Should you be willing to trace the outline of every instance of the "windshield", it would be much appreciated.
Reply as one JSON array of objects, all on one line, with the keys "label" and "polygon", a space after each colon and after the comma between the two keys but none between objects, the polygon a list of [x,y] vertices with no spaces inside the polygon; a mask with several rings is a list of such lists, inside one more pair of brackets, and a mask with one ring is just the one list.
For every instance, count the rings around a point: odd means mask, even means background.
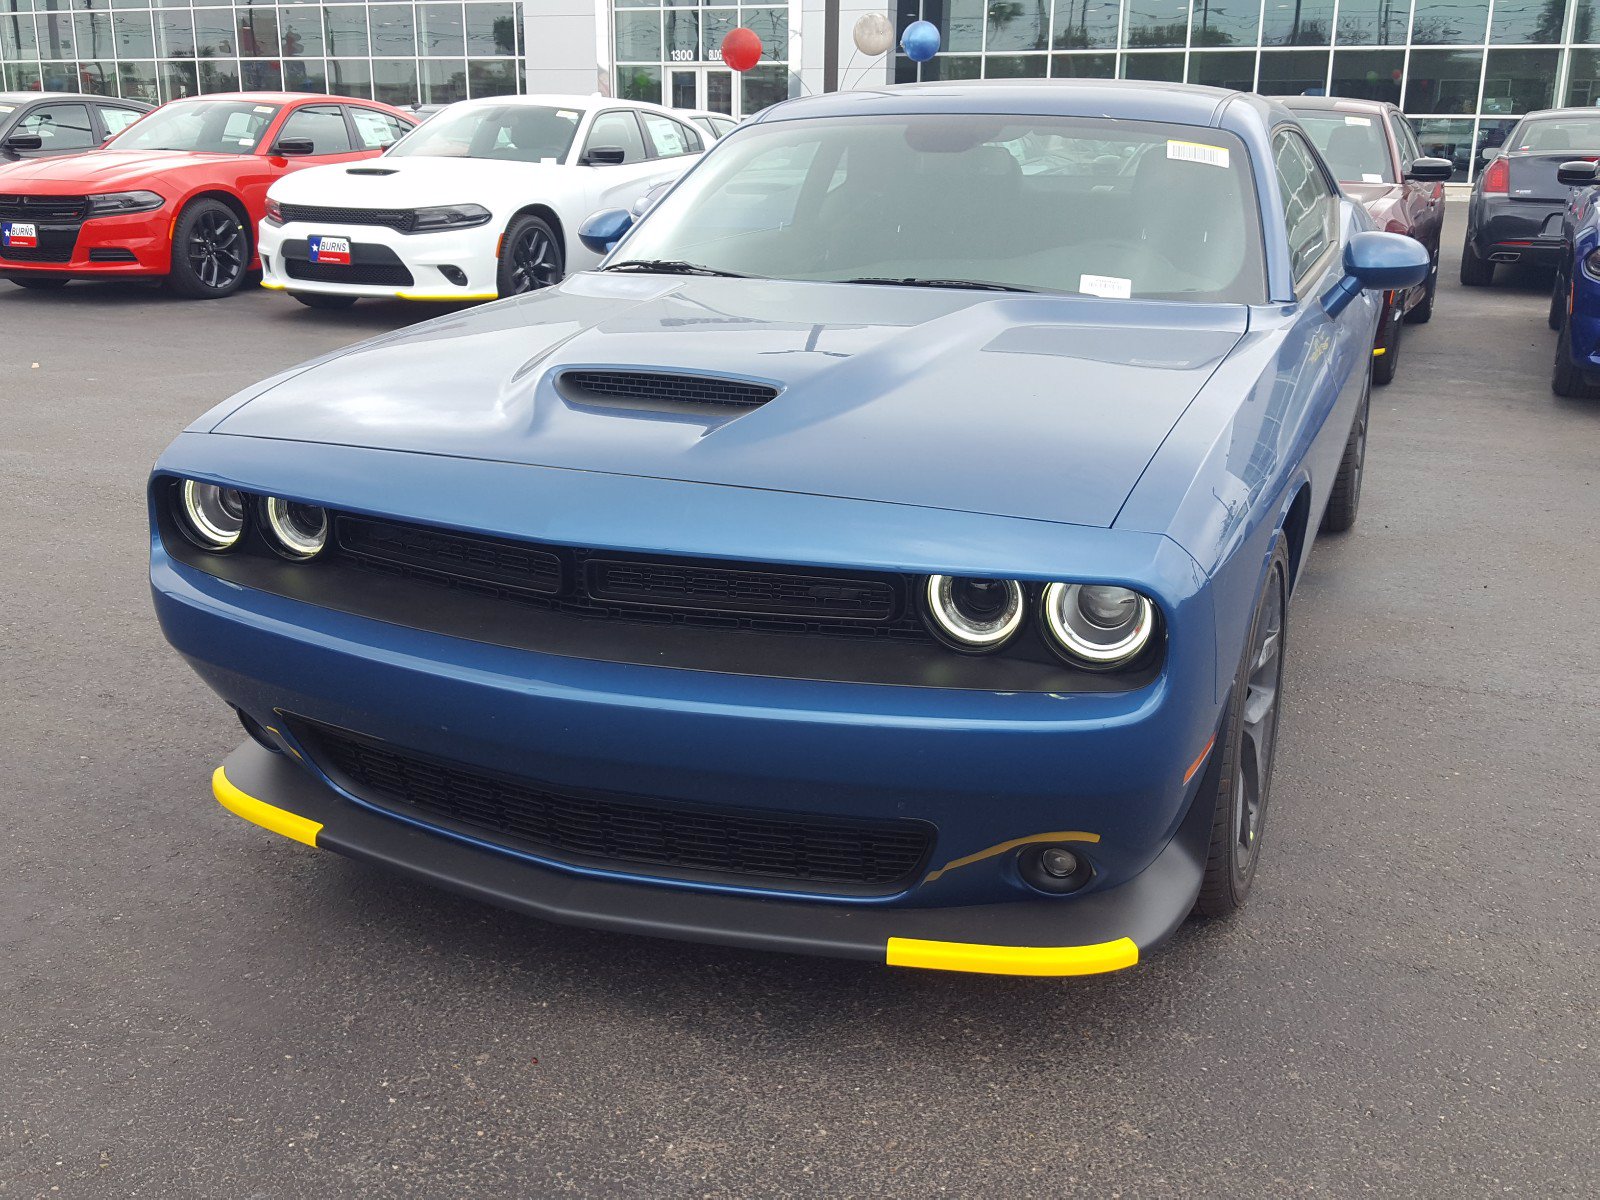
[{"label": "windshield", "polygon": [[448,109],[436,115],[388,151],[389,156],[459,157],[527,162],[562,163],[576,135],[582,114],[577,110],[550,106],[510,105]]},{"label": "windshield", "polygon": [[724,139],[639,225],[608,264],[613,270],[641,260],[761,277],[838,282],[934,282],[1094,295],[1255,303],[1265,298],[1260,222],[1245,149],[1238,139],[1220,131],[1123,120],[940,114],[781,121],[744,126]]},{"label": "windshield", "polygon": [[1532,120],[1523,122],[1506,144],[1507,151],[1527,151],[1556,153],[1569,151],[1591,153],[1600,152],[1600,115],[1568,118]]},{"label": "windshield", "polygon": [[1348,114],[1335,111],[1302,111],[1294,112],[1297,121],[1306,131],[1337,179],[1341,181],[1375,184],[1395,182],[1390,152],[1380,117],[1363,114]]},{"label": "windshield", "polygon": [[174,103],[153,111],[106,145],[117,150],[162,150],[230,154],[251,154],[279,110],[277,106],[233,100],[202,100]]}]

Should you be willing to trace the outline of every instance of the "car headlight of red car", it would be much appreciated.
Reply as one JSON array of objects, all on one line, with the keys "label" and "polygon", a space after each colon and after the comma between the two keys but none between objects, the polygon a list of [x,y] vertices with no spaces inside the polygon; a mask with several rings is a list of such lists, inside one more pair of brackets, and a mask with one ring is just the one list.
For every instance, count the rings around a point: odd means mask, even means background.
[{"label": "car headlight of red car", "polygon": [[124,192],[98,194],[89,196],[89,217],[155,211],[166,203],[165,198],[154,192],[141,190]]}]

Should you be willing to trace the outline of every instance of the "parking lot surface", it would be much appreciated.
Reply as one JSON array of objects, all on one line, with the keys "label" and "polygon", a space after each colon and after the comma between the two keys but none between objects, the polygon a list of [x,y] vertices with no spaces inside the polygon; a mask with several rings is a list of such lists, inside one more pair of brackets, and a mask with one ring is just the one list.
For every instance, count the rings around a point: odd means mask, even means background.
[{"label": "parking lot surface", "polygon": [[5,849],[0,944],[0,1194],[9,1196],[1224,1195],[1593,1196],[1600,1187],[1600,797],[1600,551],[1600,404],[1552,397],[1545,279],[1530,274],[1471,292],[1454,284],[1464,208],[1451,204],[1438,315],[1406,333],[1397,383],[1375,391],[1366,493],[1355,532],[1319,542],[1291,605],[1288,691],[1265,857],[1250,907],[1231,922],[1190,925],[1131,972],[1080,980],[1027,980],[926,973],[605,935],[542,924],[477,905],[278,838],[225,813],[209,796],[210,770],[243,736],[235,720],[164,644],[149,607],[143,491],[149,464],[178,430],[238,387],[341,344],[433,314],[392,304],[321,314],[259,291],[204,305],[139,288],[80,285],[36,295],[0,283],[0,811]]}]

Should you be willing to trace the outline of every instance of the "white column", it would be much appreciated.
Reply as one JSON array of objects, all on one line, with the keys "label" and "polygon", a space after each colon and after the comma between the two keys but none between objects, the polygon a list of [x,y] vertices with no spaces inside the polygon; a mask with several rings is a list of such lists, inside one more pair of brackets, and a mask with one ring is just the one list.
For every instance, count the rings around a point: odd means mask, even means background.
[{"label": "white column", "polygon": [[524,0],[524,43],[527,93],[534,94],[588,94],[598,91],[609,96],[613,91],[613,57],[610,26],[610,0]]}]

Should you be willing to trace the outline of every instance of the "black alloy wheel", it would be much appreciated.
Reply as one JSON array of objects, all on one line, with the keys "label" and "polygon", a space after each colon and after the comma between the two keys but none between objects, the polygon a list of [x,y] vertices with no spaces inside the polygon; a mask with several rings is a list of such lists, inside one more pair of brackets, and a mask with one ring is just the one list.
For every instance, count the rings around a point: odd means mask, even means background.
[{"label": "black alloy wheel", "polygon": [[252,255],[250,235],[234,210],[219,201],[206,199],[191,204],[180,214],[173,237],[171,272],[168,283],[176,293],[189,298],[210,299],[223,297],[237,291],[243,280]]},{"label": "black alloy wheel", "polygon": [[1353,527],[1358,513],[1364,474],[1364,463],[1370,417],[1371,381],[1368,377],[1346,444],[1319,530],[1326,533],[1343,533]]},{"label": "black alloy wheel", "polygon": [[550,226],[540,218],[526,214],[514,221],[503,239],[498,274],[498,292],[503,297],[533,292],[559,283],[564,276],[564,257],[560,243]]},{"label": "black alloy wheel", "polygon": [[1287,555],[1283,538],[1279,538],[1256,609],[1245,651],[1229,700],[1228,719],[1217,749],[1223,756],[1214,804],[1213,827],[1205,874],[1194,911],[1203,916],[1223,916],[1240,908],[1248,897],[1257,870],[1269,801],[1279,723],[1287,630]]}]

